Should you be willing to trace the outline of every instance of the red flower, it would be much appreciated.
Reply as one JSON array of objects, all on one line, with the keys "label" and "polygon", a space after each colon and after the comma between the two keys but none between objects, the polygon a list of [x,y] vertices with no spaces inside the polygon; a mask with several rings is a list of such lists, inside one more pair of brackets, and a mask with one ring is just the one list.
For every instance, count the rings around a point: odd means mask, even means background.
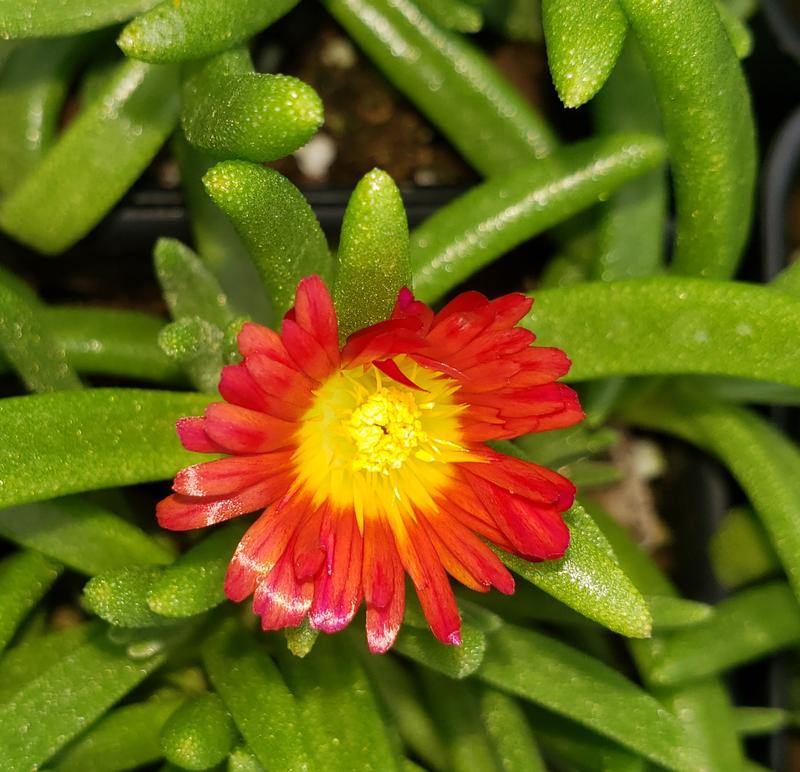
[{"label": "red flower", "polygon": [[515,581],[485,541],[530,560],[559,558],[569,545],[569,531],[560,514],[573,504],[574,485],[553,471],[493,451],[484,442],[573,425],[583,417],[575,392],[555,380],[567,372],[570,362],[561,350],[531,346],[535,335],[517,326],[533,302],[519,293],[490,301],[478,292],[463,293],[437,313],[402,289],[390,319],[354,333],[340,351],[336,316],[329,292],[317,276],[301,281],[294,306],[284,318],[280,334],[255,324],[245,324],[238,338],[243,362],[223,369],[219,389],[224,402],[210,404],[202,417],[183,418],[177,425],[181,441],[188,450],[228,457],[188,467],[176,475],[173,494],[158,505],[159,524],[175,531],[206,526],[267,507],[244,536],[229,566],[225,587],[227,597],[239,602],[254,593],[253,608],[267,630],[299,625],[306,616],[314,628],[331,633],[346,627],[364,599],[369,649],[383,653],[394,643],[404,613],[405,572],[410,576],[434,635],[443,643],[460,644],[460,618],[447,573],[474,590],[513,593]]}]

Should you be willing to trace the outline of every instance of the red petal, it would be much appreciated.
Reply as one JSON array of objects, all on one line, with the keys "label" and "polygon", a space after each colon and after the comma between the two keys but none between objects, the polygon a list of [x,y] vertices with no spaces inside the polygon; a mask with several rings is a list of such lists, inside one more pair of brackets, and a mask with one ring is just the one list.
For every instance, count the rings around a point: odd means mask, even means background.
[{"label": "red petal", "polygon": [[569,544],[569,530],[556,508],[535,503],[522,496],[515,495],[468,472],[463,471],[476,493],[492,515],[497,524],[513,544],[515,553],[526,558],[536,560],[556,559],[562,557]]},{"label": "red petal", "polygon": [[333,372],[334,366],[325,350],[312,334],[290,319],[284,319],[281,329],[282,338],[287,349],[296,365],[308,376],[320,382],[324,381]]},{"label": "red petal", "polygon": [[282,400],[303,407],[307,406],[313,397],[312,390],[315,384],[311,379],[299,370],[292,360],[289,365],[262,354],[254,354],[245,360],[244,365],[258,386],[267,393],[279,395]]},{"label": "red petal", "polygon": [[202,417],[196,417],[192,416],[179,419],[176,424],[176,429],[180,440],[185,449],[190,451],[202,453],[225,453],[224,449],[208,437],[205,428],[205,419]]},{"label": "red petal", "polygon": [[326,513],[322,526],[321,539],[327,554],[327,563],[316,580],[314,597],[309,615],[311,626],[328,633],[337,632],[347,626],[357,611],[362,595],[362,558],[363,540],[352,511]]},{"label": "red petal", "polygon": [[424,339],[420,336],[421,323],[416,317],[384,321],[358,331],[349,337],[341,355],[343,368],[351,368],[363,364],[368,364],[376,360],[389,359],[400,354],[421,351],[424,347]]},{"label": "red petal", "polygon": [[529,312],[533,304],[533,299],[520,293],[511,293],[490,301],[490,305],[495,317],[493,322],[487,330],[490,331],[511,328],[524,318]]},{"label": "red petal", "polygon": [[272,415],[287,421],[295,421],[301,416],[305,408],[288,402],[265,392],[259,387],[244,365],[228,365],[223,368],[219,385],[219,391],[221,395],[227,402],[243,407]]},{"label": "red petal", "polygon": [[285,447],[290,443],[298,427],[296,423],[284,421],[273,416],[225,403],[215,403],[207,407],[205,427],[210,438],[231,453],[262,453]]},{"label": "red petal", "polygon": [[285,472],[289,465],[291,453],[282,453],[262,454],[251,456],[236,456],[194,465],[181,470],[176,476],[173,485],[173,491],[184,496],[205,497],[214,497],[228,494]]},{"label": "red petal", "polygon": [[261,515],[245,534],[238,546],[228,567],[225,582],[225,593],[228,598],[235,601],[241,601],[253,592],[257,583],[271,571],[286,549],[306,506],[306,500],[287,495]]},{"label": "red petal", "polygon": [[477,591],[486,592],[492,585],[504,594],[512,594],[514,590],[514,579],[496,555],[473,533],[445,513],[439,512],[426,517],[428,532],[448,573],[466,586]]},{"label": "red petal", "polygon": [[287,365],[291,365],[291,359],[280,337],[275,331],[261,325],[253,323],[245,323],[238,334],[237,340],[241,354],[246,358],[258,354],[265,355]]},{"label": "red petal", "polygon": [[423,612],[435,637],[443,643],[451,645],[460,645],[461,641],[460,631],[461,623],[453,592],[439,558],[424,529],[412,521],[407,521],[407,533],[400,536],[395,532],[398,550],[404,567],[414,583]]},{"label": "red petal", "polygon": [[366,518],[364,525],[363,586],[367,610],[366,619],[368,647],[374,653],[384,653],[393,645],[402,622],[405,600],[405,578],[401,561],[396,548],[391,530],[380,518]]},{"label": "red petal", "polygon": [[224,521],[240,515],[262,509],[272,502],[286,490],[289,481],[278,475],[229,496],[203,498],[183,496],[176,494],[170,495],[159,503],[156,508],[157,519],[161,526],[170,530],[188,530],[204,527]]},{"label": "red petal", "polygon": [[557,506],[570,499],[561,509],[565,510],[571,506],[575,491],[573,484],[566,478],[556,472],[545,467],[485,448],[472,450],[476,456],[485,459],[486,463],[467,463],[459,465],[459,469],[484,479],[516,495],[522,495],[536,502]]},{"label": "red petal", "polygon": [[413,318],[417,319],[420,325],[420,329],[424,334],[428,331],[433,321],[434,317],[433,311],[425,303],[415,300],[413,294],[409,288],[405,287],[399,291],[394,308],[390,317],[392,319],[406,319]]},{"label": "red petal", "polygon": [[326,509],[324,505],[311,513],[299,527],[294,546],[294,568],[297,578],[301,580],[310,579],[318,573],[326,557],[325,549],[321,541],[321,529]]},{"label": "red petal", "polygon": [[253,612],[262,617],[262,630],[273,630],[298,626],[308,612],[313,596],[313,583],[309,581],[301,582],[296,578],[292,564],[291,551],[287,549],[267,576],[259,581],[256,587],[253,602]]},{"label": "red petal", "polygon": [[321,346],[327,355],[332,367],[337,367],[339,363],[339,352],[337,319],[332,299],[326,286],[319,276],[315,275],[302,279],[297,289],[294,308],[295,320],[304,330],[312,335]]},{"label": "red petal", "polygon": [[405,375],[394,360],[373,361],[373,366],[395,381],[412,389],[420,391],[425,390],[418,386]]}]

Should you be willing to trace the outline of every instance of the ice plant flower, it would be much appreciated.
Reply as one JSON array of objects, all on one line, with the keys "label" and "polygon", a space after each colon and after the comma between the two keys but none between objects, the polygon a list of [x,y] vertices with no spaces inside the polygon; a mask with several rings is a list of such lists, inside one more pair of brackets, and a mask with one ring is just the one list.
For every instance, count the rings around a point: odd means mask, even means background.
[{"label": "ice plant flower", "polygon": [[510,294],[491,301],[478,292],[462,293],[436,314],[404,288],[389,319],[353,333],[340,350],[335,310],[328,289],[313,275],[299,283],[294,306],[283,319],[280,334],[257,324],[244,324],[238,338],[242,362],[223,368],[219,388],[223,401],[210,404],[202,417],[182,418],[177,427],[183,445],[189,450],[227,456],[183,469],[175,478],[172,494],[157,506],[160,525],[177,530],[200,528],[263,509],[238,545],[227,572],[225,591],[236,602],[254,594],[253,608],[267,630],[299,625],[307,616],[312,627],[331,634],[347,626],[364,600],[368,643],[372,652],[386,652],[397,636],[405,606],[405,573],[410,576],[433,634],[445,644],[460,644],[460,618],[447,573],[472,590],[514,592],[513,578],[486,542],[533,561],[562,557],[569,543],[569,531],[561,515],[573,503],[573,484],[551,470],[496,452],[484,443],[571,425],[583,417],[575,392],[555,380],[567,373],[570,362],[560,349],[531,346],[535,335],[517,326],[533,302],[522,294]]}]

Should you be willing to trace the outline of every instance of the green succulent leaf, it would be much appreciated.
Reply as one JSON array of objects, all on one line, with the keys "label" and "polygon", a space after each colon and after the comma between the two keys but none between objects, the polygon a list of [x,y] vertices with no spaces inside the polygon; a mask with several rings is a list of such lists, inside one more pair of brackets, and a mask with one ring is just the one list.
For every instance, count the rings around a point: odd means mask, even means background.
[{"label": "green succulent leaf", "polygon": [[650,634],[651,620],[647,603],[616,561],[611,548],[589,514],[577,503],[565,517],[571,533],[570,545],[564,559],[535,563],[498,551],[501,558],[508,567],[525,579],[585,616],[617,632],[630,637],[646,637]]},{"label": "green succulent leaf", "polygon": [[655,699],[618,673],[595,659],[564,644],[533,631],[506,625],[491,635],[484,661],[477,674],[480,679],[502,690],[516,695],[576,721],[670,769],[694,772],[698,769],[697,760],[681,724]]},{"label": "green succulent leaf", "polygon": [[[262,643],[256,642],[251,635],[229,620],[214,633],[204,645],[203,660],[210,679],[252,751],[264,767],[299,772],[309,767],[303,736],[304,720],[299,709],[299,701],[289,690],[281,674]],[[269,731],[265,731],[265,715],[270,717]]]},{"label": "green succulent leaf", "polygon": [[598,203],[627,181],[662,163],[664,156],[663,142],[656,137],[639,134],[622,134],[590,140],[557,152],[547,159],[515,165],[514,170],[476,186],[436,212],[411,233],[411,262],[416,294],[426,302],[435,301],[468,277],[515,246],[584,209]]},{"label": "green succulent leaf", "polygon": [[0,399],[0,436],[15,437],[13,445],[4,444],[0,451],[0,506],[5,507],[85,491],[170,478],[181,468],[199,460],[197,456],[182,449],[175,432],[175,422],[182,416],[199,414],[208,402],[207,395],[131,389],[88,389],[78,391]]},{"label": "green succulent leaf", "polygon": [[560,98],[567,107],[577,107],[589,101],[603,85],[613,69],[624,43],[628,26],[626,17],[616,0],[542,0],[542,18],[549,65],[553,80]]},{"label": "green succulent leaf", "polygon": [[380,169],[374,169],[360,180],[349,200],[342,227],[333,295],[338,317],[340,337],[344,339],[351,333],[389,317],[402,287],[411,287],[412,278],[409,260],[409,243],[407,219],[400,192],[391,177]]},{"label": "green succulent leaf", "polygon": [[605,283],[589,283],[537,292],[532,312],[523,323],[538,334],[537,344],[556,346],[567,352],[573,363],[568,379],[578,381],[621,375],[713,374],[736,376],[796,386],[800,384],[800,369],[796,365],[796,341],[800,335],[800,301],[774,292],[771,288],[749,284],[674,277],[657,277]]},{"label": "green succulent leaf", "polygon": [[37,551],[82,573],[92,576],[126,566],[135,565],[168,564],[175,558],[173,552],[146,534],[136,526],[91,501],[77,497],[70,497],[7,508],[0,510],[0,536]]},{"label": "green succulent leaf", "polygon": [[0,706],[0,746],[3,750],[3,764],[8,769],[32,769],[42,765],[79,733],[89,726],[163,662],[163,655],[156,654],[135,659],[130,656],[124,647],[111,641],[103,630],[95,632],[86,642],[74,649],[62,652],[62,658],[27,682],[12,696]]},{"label": "green succulent leaf", "polygon": [[319,274],[329,285],[333,265],[323,232],[311,208],[298,189],[284,177],[274,170],[244,161],[225,161],[213,167],[203,179],[207,191],[216,204],[227,214],[246,246],[262,278],[276,316],[282,316],[293,303],[295,290],[300,279],[311,274]]},{"label": "green succulent leaf", "polygon": [[60,37],[101,28],[122,21],[153,6],[158,0],[62,0],[57,3],[52,3],[47,0],[12,0],[4,4],[2,17],[0,17],[0,38],[23,38]]},{"label": "green succulent leaf", "polygon": [[165,757],[180,768],[190,770],[206,770],[222,762],[229,754],[236,740],[237,734],[232,720],[221,699],[215,693],[207,693],[187,701],[171,714],[163,728],[161,735],[161,746]]},{"label": "green succulent leaf", "polygon": [[122,196],[149,164],[174,127],[178,110],[178,71],[170,67],[154,67],[140,62],[125,61],[120,64],[102,92],[70,124],[40,163],[0,204],[0,226],[13,237],[47,254],[59,254],[88,233]]},{"label": "green succulent leaf", "polygon": [[62,572],[61,566],[35,551],[25,550],[16,553],[0,561],[0,651],[6,647],[20,623],[36,605]]},{"label": "green succulent leaf", "polygon": [[148,765],[162,758],[161,741],[161,731],[167,721],[184,702],[184,698],[172,696],[129,705],[110,711],[86,732],[71,744],[59,755],[54,768],[58,772],[114,772]]},{"label": "green succulent leaf", "polygon": [[171,0],[165,0],[128,23],[118,38],[118,44],[128,57],[156,63],[175,62],[204,58],[228,49],[248,39],[274,22],[294,7],[298,0],[224,0],[186,0],[176,3]]},{"label": "green succulent leaf", "polygon": [[324,121],[323,103],[312,87],[294,77],[277,74],[255,73],[246,49],[237,49],[222,54],[201,64],[183,83],[181,123],[185,136],[190,143],[218,158],[236,158],[257,162],[272,161],[287,155],[306,144]]}]

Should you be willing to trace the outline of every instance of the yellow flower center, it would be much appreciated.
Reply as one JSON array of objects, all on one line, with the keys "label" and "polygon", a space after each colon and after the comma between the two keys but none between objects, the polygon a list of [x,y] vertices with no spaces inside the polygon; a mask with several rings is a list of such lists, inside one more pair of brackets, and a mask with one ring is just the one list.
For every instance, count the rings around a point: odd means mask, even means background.
[{"label": "yellow flower center", "polygon": [[353,411],[348,424],[348,430],[355,443],[356,451],[352,462],[354,471],[362,469],[387,475],[391,469],[399,469],[409,455],[428,439],[420,421],[422,413],[411,393],[393,387],[381,387]]},{"label": "yellow flower center", "polygon": [[337,508],[353,508],[361,526],[365,517],[384,515],[391,518],[413,517],[414,508],[434,510],[433,498],[451,479],[453,462],[471,460],[463,442],[459,414],[466,408],[452,399],[459,386],[454,380],[420,366],[402,355],[394,360],[403,374],[421,388],[413,389],[391,379],[374,367],[337,371],[316,391],[314,403],[302,419],[294,461],[298,484],[311,493],[317,506],[329,501]]}]

